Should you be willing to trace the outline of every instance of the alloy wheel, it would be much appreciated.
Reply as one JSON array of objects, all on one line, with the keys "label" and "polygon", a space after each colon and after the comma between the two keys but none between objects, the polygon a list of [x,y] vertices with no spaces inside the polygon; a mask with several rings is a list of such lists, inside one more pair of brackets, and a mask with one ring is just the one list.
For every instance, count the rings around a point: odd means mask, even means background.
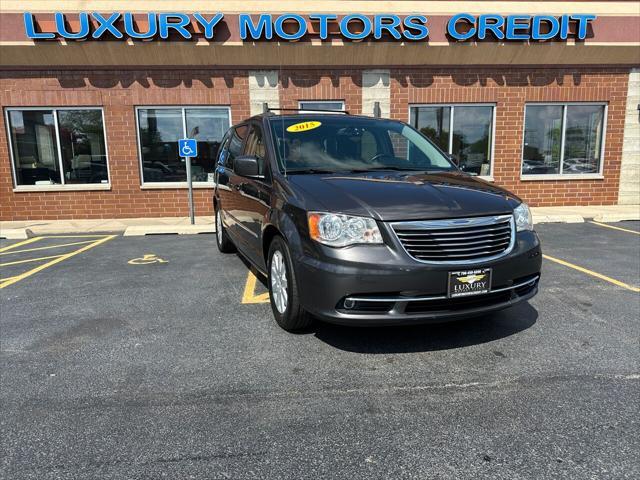
[{"label": "alloy wheel", "polygon": [[222,243],[222,225],[221,216],[218,209],[217,211],[216,209],[216,216],[215,220],[216,224],[216,239],[219,245],[223,244]]},{"label": "alloy wheel", "polygon": [[286,269],[284,261],[284,257],[281,251],[276,250],[272,256],[270,273],[271,291],[276,308],[280,314],[284,314],[288,305],[288,283]]}]

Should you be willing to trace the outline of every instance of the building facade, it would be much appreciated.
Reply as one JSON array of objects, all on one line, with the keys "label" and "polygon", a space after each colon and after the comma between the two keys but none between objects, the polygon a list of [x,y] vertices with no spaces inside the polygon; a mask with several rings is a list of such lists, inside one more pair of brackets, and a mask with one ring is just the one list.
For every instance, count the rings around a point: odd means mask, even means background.
[{"label": "building facade", "polygon": [[[640,204],[640,14],[636,1],[546,2],[343,1],[295,2],[284,0],[273,6],[257,1],[238,2],[222,1],[211,4],[197,0],[186,0],[162,18],[166,2],[149,0],[137,3],[135,12],[124,12],[120,1],[95,0],[89,12],[84,1],[60,0],[54,12],[48,0],[3,1],[0,16],[0,107],[0,220],[185,216],[188,212],[185,164],[176,151],[178,138],[192,137],[197,139],[199,153],[192,167],[196,215],[210,215],[217,145],[229,126],[261,111],[265,103],[274,108],[347,110],[352,114],[373,115],[377,105],[382,116],[409,122],[446,151],[457,156],[462,169],[512,190],[533,206]],[[330,17],[318,20],[318,11]],[[147,39],[131,37],[147,33]]]}]

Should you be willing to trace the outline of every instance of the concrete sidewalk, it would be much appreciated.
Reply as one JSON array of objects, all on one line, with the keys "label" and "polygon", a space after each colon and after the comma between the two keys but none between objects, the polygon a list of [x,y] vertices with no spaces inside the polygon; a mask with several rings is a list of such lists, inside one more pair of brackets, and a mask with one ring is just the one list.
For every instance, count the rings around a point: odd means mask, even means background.
[{"label": "concrete sidewalk", "polygon": [[[196,217],[196,225],[191,225],[188,217],[131,218],[121,219],[73,220],[0,221],[0,238],[15,239],[22,239],[34,236],[53,234],[108,232],[122,233],[126,236],[156,234],[186,234],[215,233],[214,217],[210,216]],[[629,220],[640,220],[640,205],[616,205],[612,206],[538,207],[532,207],[534,223],[580,223],[590,219],[601,222],[615,222]]]},{"label": "concrete sidewalk", "polygon": [[182,234],[215,233],[214,216],[201,216],[195,218],[195,225],[191,225],[189,217],[128,218],[118,219],[61,220],[0,221],[0,238],[17,239],[22,239],[34,236],[54,234],[109,232],[121,233],[126,236],[133,235],[162,234]]},{"label": "concrete sidewalk", "polygon": [[634,220],[640,220],[640,205],[613,205],[611,206],[581,206],[559,207],[532,207],[532,211],[534,223],[579,223],[583,222],[587,219],[604,223]]}]

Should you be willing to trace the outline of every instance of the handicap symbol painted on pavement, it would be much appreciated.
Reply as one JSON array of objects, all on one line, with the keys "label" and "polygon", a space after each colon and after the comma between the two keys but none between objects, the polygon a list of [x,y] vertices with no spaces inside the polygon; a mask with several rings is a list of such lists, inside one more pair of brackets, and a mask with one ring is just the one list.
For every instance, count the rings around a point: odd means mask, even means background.
[{"label": "handicap symbol painted on pavement", "polygon": [[179,156],[184,157],[197,157],[197,143],[196,139],[180,139],[178,142]]},{"label": "handicap symbol painted on pavement", "polygon": [[158,257],[154,254],[146,254],[140,258],[135,258],[128,261],[128,264],[135,265],[144,265],[156,263],[168,263],[168,261]]}]

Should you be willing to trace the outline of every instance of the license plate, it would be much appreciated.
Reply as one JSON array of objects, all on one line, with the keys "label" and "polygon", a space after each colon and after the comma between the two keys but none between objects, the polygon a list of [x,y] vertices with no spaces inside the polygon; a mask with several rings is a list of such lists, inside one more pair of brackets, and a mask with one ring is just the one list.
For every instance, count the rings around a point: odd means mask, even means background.
[{"label": "license plate", "polygon": [[451,298],[489,293],[491,289],[491,268],[479,269],[461,271],[449,272],[448,285],[448,296]]}]

